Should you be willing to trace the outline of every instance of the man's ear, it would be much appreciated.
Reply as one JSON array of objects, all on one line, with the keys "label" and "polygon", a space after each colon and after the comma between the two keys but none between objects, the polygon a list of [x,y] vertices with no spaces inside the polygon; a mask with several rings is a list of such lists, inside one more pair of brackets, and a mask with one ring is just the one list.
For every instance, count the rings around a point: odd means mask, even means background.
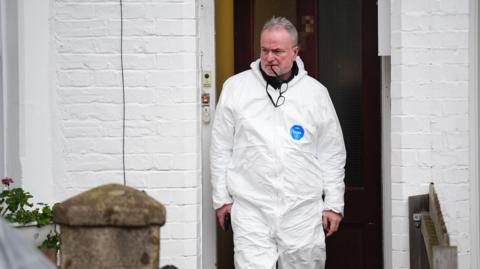
[{"label": "man's ear", "polygon": [[297,45],[293,47],[294,54],[294,58],[296,58],[298,56],[300,49],[301,48]]}]

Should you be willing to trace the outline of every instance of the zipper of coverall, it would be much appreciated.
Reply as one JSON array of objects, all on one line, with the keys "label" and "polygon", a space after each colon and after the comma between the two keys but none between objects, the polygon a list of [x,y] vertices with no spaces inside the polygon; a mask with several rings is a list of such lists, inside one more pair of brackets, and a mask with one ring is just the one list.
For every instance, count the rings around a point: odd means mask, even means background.
[{"label": "zipper of coverall", "polygon": [[[275,226],[278,227],[279,218],[285,210],[285,200],[283,196],[281,197],[280,195],[284,189],[284,177],[282,174],[284,163],[284,150],[281,146],[280,138],[282,134],[286,130],[283,130],[283,123],[282,116],[284,107],[284,103],[283,105],[277,106],[273,105],[271,108],[271,112],[273,113],[273,124],[272,133],[271,137],[273,137],[273,147],[274,169],[273,173],[274,178],[274,182],[272,182],[275,195],[276,213],[277,217]],[[273,74],[274,72],[278,80],[280,80],[279,76],[272,67]],[[269,95],[270,100],[274,103],[271,96]],[[281,87],[277,90],[281,91]],[[278,97],[274,99],[278,101]],[[284,82],[288,85],[289,82]],[[264,81],[266,82],[268,88],[268,82]]]},{"label": "zipper of coverall", "polygon": [[273,120],[272,128],[273,148],[273,172],[273,176],[272,180],[274,196],[274,217],[272,220],[272,230],[271,230],[273,237],[277,234],[279,230],[281,211],[281,206],[282,202],[280,198],[281,178],[279,173],[281,164],[280,151],[280,138],[279,140],[280,131],[279,124],[281,123],[280,118],[280,107],[276,107],[272,106]]},{"label": "zipper of coverall", "polygon": [[[277,205],[277,216],[280,217],[282,216],[288,206],[286,202],[286,197],[283,195],[285,190],[284,186],[285,180],[285,152],[283,147],[281,147],[281,143],[280,139],[284,133],[284,132],[288,132],[288,136],[290,131],[282,129],[284,127],[283,120],[283,114],[285,113],[285,109],[287,101],[285,96],[284,104],[280,106],[276,107],[272,106],[273,111],[274,115],[274,132],[272,135],[274,138],[275,166],[274,172],[276,181],[275,188],[276,199]],[[286,83],[288,87],[293,88],[295,83],[294,81],[300,79],[300,71],[297,77],[290,81]],[[284,94],[288,94],[288,91],[292,92],[292,89],[288,89]],[[271,70],[275,73],[273,69]]]},{"label": "zipper of coverall", "polygon": [[[277,159],[275,168],[276,180],[276,186],[277,214],[280,218],[286,210],[286,205],[285,196],[283,195],[285,190],[284,185],[285,180],[284,175],[284,168],[285,164],[284,155],[284,149],[280,140],[286,130],[283,129],[284,126],[283,121],[284,116],[283,115],[286,104],[286,97],[282,97],[284,98],[283,104],[279,106],[275,107],[274,113],[275,123],[275,131],[276,135],[274,134],[276,144],[275,146]],[[282,82],[279,89],[279,95],[282,96],[282,87],[285,82],[287,89],[283,94],[287,94],[288,88],[291,81],[282,81],[277,73],[272,67],[272,71],[275,75],[278,81]]]},{"label": "zipper of coverall", "polygon": [[286,132],[283,129],[283,121],[284,105],[277,107],[273,107],[274,129],[274,135],[273,133],[274,141],[275,163],[274,167],[275,183],[275,198],[277,207],[276,211],[277,217],[280,217],[284,211],[284,198],[282,194],[282,190],[284,190],[284,177],[282,173],[284,164],[284,150],[281,143],[282,132]]}]

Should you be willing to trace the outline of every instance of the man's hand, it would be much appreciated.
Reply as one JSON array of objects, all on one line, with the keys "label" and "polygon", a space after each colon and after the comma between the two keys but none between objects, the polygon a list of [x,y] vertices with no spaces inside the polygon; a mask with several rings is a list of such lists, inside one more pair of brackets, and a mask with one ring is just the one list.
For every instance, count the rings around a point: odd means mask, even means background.
[{"label": "man's hand", "polygon": [[216,210],[216,213],[218,221],[223,231],[224,230],[225,232],[224,222],[225,216],[226,214],[231,212],[232,203],[228,204],[225,204],[221,207]]},{"label": "man's hand", "polygon": [[341,215],[330,210],[324,210],[322,216],[323,227],[326,232],[327,237],[331,235],[337,231],[339,227],[339,225],[343,217]]}]

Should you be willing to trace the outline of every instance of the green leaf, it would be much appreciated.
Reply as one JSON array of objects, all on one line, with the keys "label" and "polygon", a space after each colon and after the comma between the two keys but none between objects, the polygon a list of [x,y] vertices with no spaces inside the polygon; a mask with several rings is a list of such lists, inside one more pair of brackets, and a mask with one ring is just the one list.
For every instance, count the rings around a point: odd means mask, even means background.
[{"label": "green leaf", "polygon": [[44,205],[39,213],[38,209],[35,217],[37,222],[38,227],[39,226],[41,226],[49,224],[52,222],[53,212],[51,208],[47,205]]}]

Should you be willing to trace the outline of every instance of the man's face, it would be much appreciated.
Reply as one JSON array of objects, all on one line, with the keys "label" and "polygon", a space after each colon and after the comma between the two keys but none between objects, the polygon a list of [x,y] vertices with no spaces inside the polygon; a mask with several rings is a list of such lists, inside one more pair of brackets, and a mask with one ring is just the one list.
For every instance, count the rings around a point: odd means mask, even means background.
[{"label": "man's face", "polygon": [[261,66],[264,72],[271,76],[276,76],[272,70],[272,69],[277,73],[282,80],[287,80],[290,76],[291,69],[298,53],[298,46],[294,46],[292,39],[288,31],[282,28],[274,28],[263,31],[261,35],[261,54],[260,56]]}]

